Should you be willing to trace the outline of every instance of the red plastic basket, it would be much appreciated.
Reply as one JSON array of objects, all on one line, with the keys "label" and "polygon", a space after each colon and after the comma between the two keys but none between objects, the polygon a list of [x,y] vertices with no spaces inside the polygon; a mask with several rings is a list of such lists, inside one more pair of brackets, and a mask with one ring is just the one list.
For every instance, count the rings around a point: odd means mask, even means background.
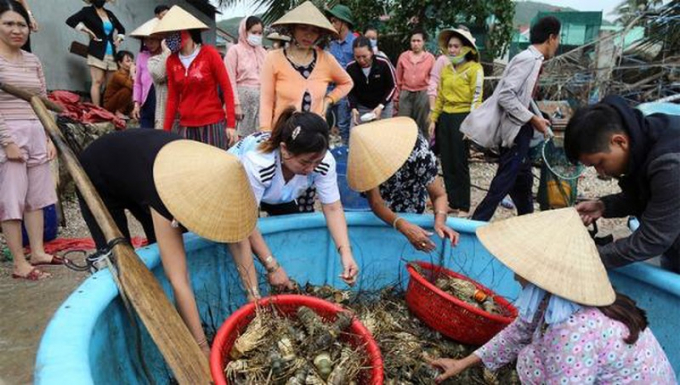
[{"label": "red plastic basket", "polygon": [[[294,315],[298,308],[302,306],[309,307],[325,320],[332,322],[336,319],[338,313],[346,310],[341,307],[332,303],[314,297],[299,295],[280,295],[263,298],[256,303],[250,303],[242,307],[231,315],[219,329],[214,340],[210,357],[210,365],[212,377],[216,385],[224,385],[229,384],[224,373],[224,369],[229,361],[229,353],[235,341],[255,317],[256,306],[265,307],[273,307],[284,315]],[[347,331],[341,338],[348,342],[354,347],[364,347],[366,354],[366,367],[359,380],[359,384],[370,385],[378,385],[383,383],[383,363],[379,347],[368,330],[355,318]]]},{"label": "red plastic basket", "polygon": [[[409,264],[407,268],[410,278],[406,294],[406,302],[411,312],[429,326],[446,336],[463,343],[474,345],[482,345],[513,321],[517,314],[516,308],[506,300],[489,289],[470,278],[442,267],[425,262],[419,261],[411,263],[418,264],[428,276],[424,277],[420,274]],[[486,294],[492,297],[502,310],[504,314],[500,315],[491,314],[481,309],[475,307],[437,288],[433,283],[441,274],[469,281]]]}]

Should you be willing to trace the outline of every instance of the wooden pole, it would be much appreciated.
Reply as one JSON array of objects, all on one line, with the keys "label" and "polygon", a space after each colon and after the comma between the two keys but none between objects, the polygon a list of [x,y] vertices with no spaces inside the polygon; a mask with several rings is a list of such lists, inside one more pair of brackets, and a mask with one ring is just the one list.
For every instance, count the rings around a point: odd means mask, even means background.
[{"label": "wooden pole", "polygon": [[40,99],[48,109],[58,113],[64,112],[62,106],[54,102],[43,96],[35,95],[30,92],[20,88],[4,83],[0,82],[0,89],[16,97],[24,100],[30,103],[30,99],[35,96],[38,96]]},{"label": "wooden pole", "polygon": [[[141,261],[128,242],[118,242],[112,249],[124,293],[128,298],[170,367],[178,382],[182,384],[203,384],[212,383],[208,361],[174,307],[153,275]],[[78,160],[66,143],[53,117],[39,96],[31,95],[28,100],[58,150],[64,164],[74,180],[85,201],[105,236],[108,242],[122,238],[122,235]],[[31,93],[15,88],[0,83],[0,89],[22,99]]]}]

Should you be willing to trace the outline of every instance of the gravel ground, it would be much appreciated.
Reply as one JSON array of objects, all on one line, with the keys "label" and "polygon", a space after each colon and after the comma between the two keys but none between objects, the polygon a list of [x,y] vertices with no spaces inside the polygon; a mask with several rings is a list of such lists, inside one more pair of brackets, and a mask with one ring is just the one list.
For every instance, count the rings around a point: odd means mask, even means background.
[{"label": "gravel ground", "polygon": [[[37,283],[11,279],[12,262],[0,256],[0,385],[31,383],[37,348],[44,329],[52,315],[65,298],[88,276],[84,273],[77,273],[62,267],[48,267],[44,269],[52,274],[51,278]],[[74,238],[89,237],[89,233],[80,213],[78,203],[73,199],[62,202],[66,226],[59,228],[59,238]],[[490,182],[496,170],[496,165],[484,163],[471,163],[471,183],[479,188],[472,188],[472,201],[473,207],[483,199]],[[593,170],[588,170],[579,182],[579,194],[585,198],[592,198],[616,192],[618,188],[615,180],[604,181],[597,178]],[[612,233],[617,237],[625,236],[629,233],[622,218],[617,220],[601,220],[599,224],[601,235]],[[498,220],[515,215],[515,211],[499,207],[492,220]],[[132,236],[144,235],[140,225],[129,216]],[[4,238],[0,234],[0,251],[5,245]],[[539,187],[536,180],[534,191]]]}]

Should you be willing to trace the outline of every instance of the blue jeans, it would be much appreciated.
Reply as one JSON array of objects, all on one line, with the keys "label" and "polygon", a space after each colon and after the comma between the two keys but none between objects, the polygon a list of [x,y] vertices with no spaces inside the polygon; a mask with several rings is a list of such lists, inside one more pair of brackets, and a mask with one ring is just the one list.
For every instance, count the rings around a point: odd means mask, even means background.
[{"label": "blue jeans", "polygon": [[346,98],[341,98],[337,103],[333,105],[332,110],[334,112],[336,120],[336,126],[338,127],[343,144],[347,144],[349,140],[350,123],[351,119],[351,113],[348,102]]},{"label": "blue jeans", "polygon": [[533,199],[532,194],[533,176],[531,170],[532,165],[529,156],[530,142],[533,135],[533,127],[527,124],[520,129],[511,148],[501,147],[499,162],[496,174],[483,201],[478,205],[472,217],[473,220],[488,221],[492,218],[497,207],[504,197],[509,194],[513,201],[519,215],[533,213]]}]

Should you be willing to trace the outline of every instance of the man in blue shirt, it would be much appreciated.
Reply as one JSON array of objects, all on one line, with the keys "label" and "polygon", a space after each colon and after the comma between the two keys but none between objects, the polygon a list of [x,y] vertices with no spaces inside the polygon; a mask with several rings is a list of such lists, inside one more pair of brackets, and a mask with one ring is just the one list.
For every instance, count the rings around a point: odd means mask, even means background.
[{"label": "man in blue shirt", "polygon": [[[334,56],[341,66],[345,68],[349,62],[354,61],[353,46],[355,36],[352,30],[353,23],[351,10],[347,6],[340,4],[336,4],[332,9],[326,10],[326,14],[333,26],[338,31],[339,39],[331,41],[329,48],[330,53]],[[350,119],[350,111],[347,99],[343,98],[336,103],[332,108],[332,110],[336,117],[336,125],[340,131],[343,143],[347,144],[349,139]]]}]

